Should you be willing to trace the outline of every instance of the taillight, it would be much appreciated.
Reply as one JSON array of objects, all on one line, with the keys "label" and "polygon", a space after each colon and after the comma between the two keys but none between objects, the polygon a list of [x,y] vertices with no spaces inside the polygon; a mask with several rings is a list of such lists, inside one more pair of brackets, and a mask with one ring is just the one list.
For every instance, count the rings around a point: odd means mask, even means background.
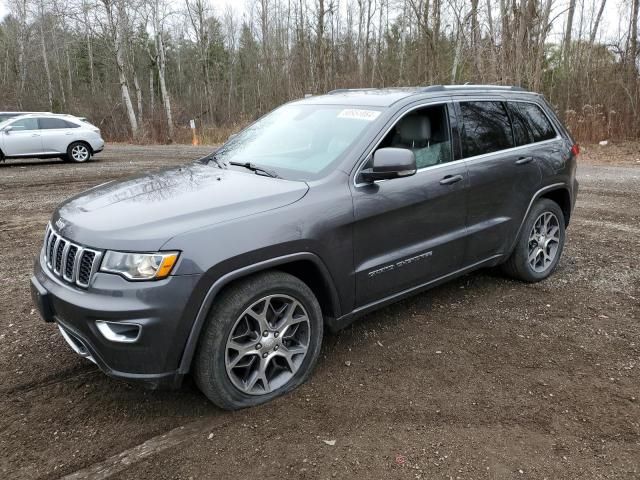
[{"label": "taillight", "polygon": [[578,144],[576,142],[571,148],[571,152],[573,156],[578,156],[580,152],[580,148]]}]

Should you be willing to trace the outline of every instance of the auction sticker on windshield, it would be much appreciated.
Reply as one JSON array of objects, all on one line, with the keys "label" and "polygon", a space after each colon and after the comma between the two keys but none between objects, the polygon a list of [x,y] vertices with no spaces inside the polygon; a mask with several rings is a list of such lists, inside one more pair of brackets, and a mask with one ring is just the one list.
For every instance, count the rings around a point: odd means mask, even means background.
[{"label": "auction sticker on windshield", "polygon": [[339,113],[338,118],[344,118],[361,120],[372,121],[376,119],[380,115],[380,111],[360,109],[344,109]]}]

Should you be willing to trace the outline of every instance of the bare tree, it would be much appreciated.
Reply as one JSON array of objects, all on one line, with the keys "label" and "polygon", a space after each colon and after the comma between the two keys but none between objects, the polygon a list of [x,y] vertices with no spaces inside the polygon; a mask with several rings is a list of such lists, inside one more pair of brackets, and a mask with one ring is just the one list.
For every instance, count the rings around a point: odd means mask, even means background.
[{"label": "bare tree", "polygon": [[166,54],[164,40],[164,22],[167,17],[165,0],[154,0],[151,11],[154,33],[155,59],[161,96],[164,107],[166,122],[167,126],[168,140],[173,142],[174,136],[174,129],[171,106],[171,101],[166,82]]},{"label": "bare tree", "polygon": [[104,8],[107,20],[107,34],[110,39],[110,46],[115,57],[122,99],[125,106],[133,137],[137,138],[139,133],[138,128],[138,124],[131,100],[126,76],[124,36],[126,29],[126,14],[124,0],[101,0]]},{"label": "bare tree", "polygon": [[44,29],[45,21],[46,21],[45,14],[44,0],[39,0],[37,7],[38,7],[38,15],[39,19],[38,22],[39,26],[41,50],[43,63],[47,84],[47,95],[49,107],[49,111],[53,111],[53,89],[46,46],[46,41]]},{"label": "bare tree", "polygon": [[593,138],[605,131],[613,137],[640,137],[640,79],[638,73],[638,20],[640,0],[617,0],[630,11],[619,34],[602,30],[607,0],[329,0],[247,0],[247,12],[232,8],[218,13],[212,0],[8,0],[9,15],[0,21],[0,102],[7,108],[51,109],[84,115],[102,128],[108,138],[153,141],[183,141],[188,138],[188,119],[197,118],[211,141],[223,140],[231,130],[289,99],[334,88],[420,85],[445,82],[479,82],[517,84],[544,93],[580,138]]}]

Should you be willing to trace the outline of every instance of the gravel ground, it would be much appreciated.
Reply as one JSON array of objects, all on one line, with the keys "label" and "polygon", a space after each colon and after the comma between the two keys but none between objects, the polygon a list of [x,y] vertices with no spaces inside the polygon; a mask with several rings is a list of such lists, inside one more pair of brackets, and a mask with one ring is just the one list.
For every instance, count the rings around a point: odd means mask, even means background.
[{"label": "gravel ground", "polygon": [[640,478],[640,147],[636,144],[584,147],[579,170],[580,196],[558,272],[547,281],[531,285],[510,281],[491,271],[477,272],[369,315],[346,330],[327,337],[316,372],[309,382],[288,396],[261,407],[233,413],[216,410],[191,384],[178,391],[153,392],[110,379],[71,352],[53,325],[43,323],[31,305],[28,284],[34,253],[40,248],[46,222],[55,205],[70,195],[102,182],[152,168],[180,163],[207,151],[207,147],[113,145],[90,164],[72,165],[49,161],[10,162],[0,165],[0,225],[4,247],[0,252],[0,413],[0,478],[57,478],[77,472],[73,478],[307,478],[493,479],[498,478]]}]

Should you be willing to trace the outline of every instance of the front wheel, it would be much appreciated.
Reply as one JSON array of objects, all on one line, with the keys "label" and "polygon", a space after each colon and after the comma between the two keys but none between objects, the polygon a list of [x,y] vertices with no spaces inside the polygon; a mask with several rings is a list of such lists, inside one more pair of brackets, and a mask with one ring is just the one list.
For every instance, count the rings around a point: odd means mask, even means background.
[{"label": "front wheel", "polygon": [[543,198],[535,203],[527,216],[520,233],[514,250],[509,258],[502,266],[504,272],[514,278],[528,282],[538,282],[550,276],[556,268],[563,250],[565,239],[565,222],[564,215],[558,204],[548,199]]},{"label": "front wheel", "polygon": [[194,378],[201,391],[214,403],[224,409],[233,410],[258,405],[291,391],[308,378],[318,358],[323,334],[323,323],[321,310],[317,300],[307,285],[297,278],[283,272],[271,271],[254,276],[233,285],[226,290],[216,300],[200,339],[194,367]]},{"label": "front wheel", "polygon": [[73,162],[80,163],[85,162],[90,159],[91,155],[91,151],[89,146],[83,142],[75,142],[70,144],[67,150],[66,160]]}]

